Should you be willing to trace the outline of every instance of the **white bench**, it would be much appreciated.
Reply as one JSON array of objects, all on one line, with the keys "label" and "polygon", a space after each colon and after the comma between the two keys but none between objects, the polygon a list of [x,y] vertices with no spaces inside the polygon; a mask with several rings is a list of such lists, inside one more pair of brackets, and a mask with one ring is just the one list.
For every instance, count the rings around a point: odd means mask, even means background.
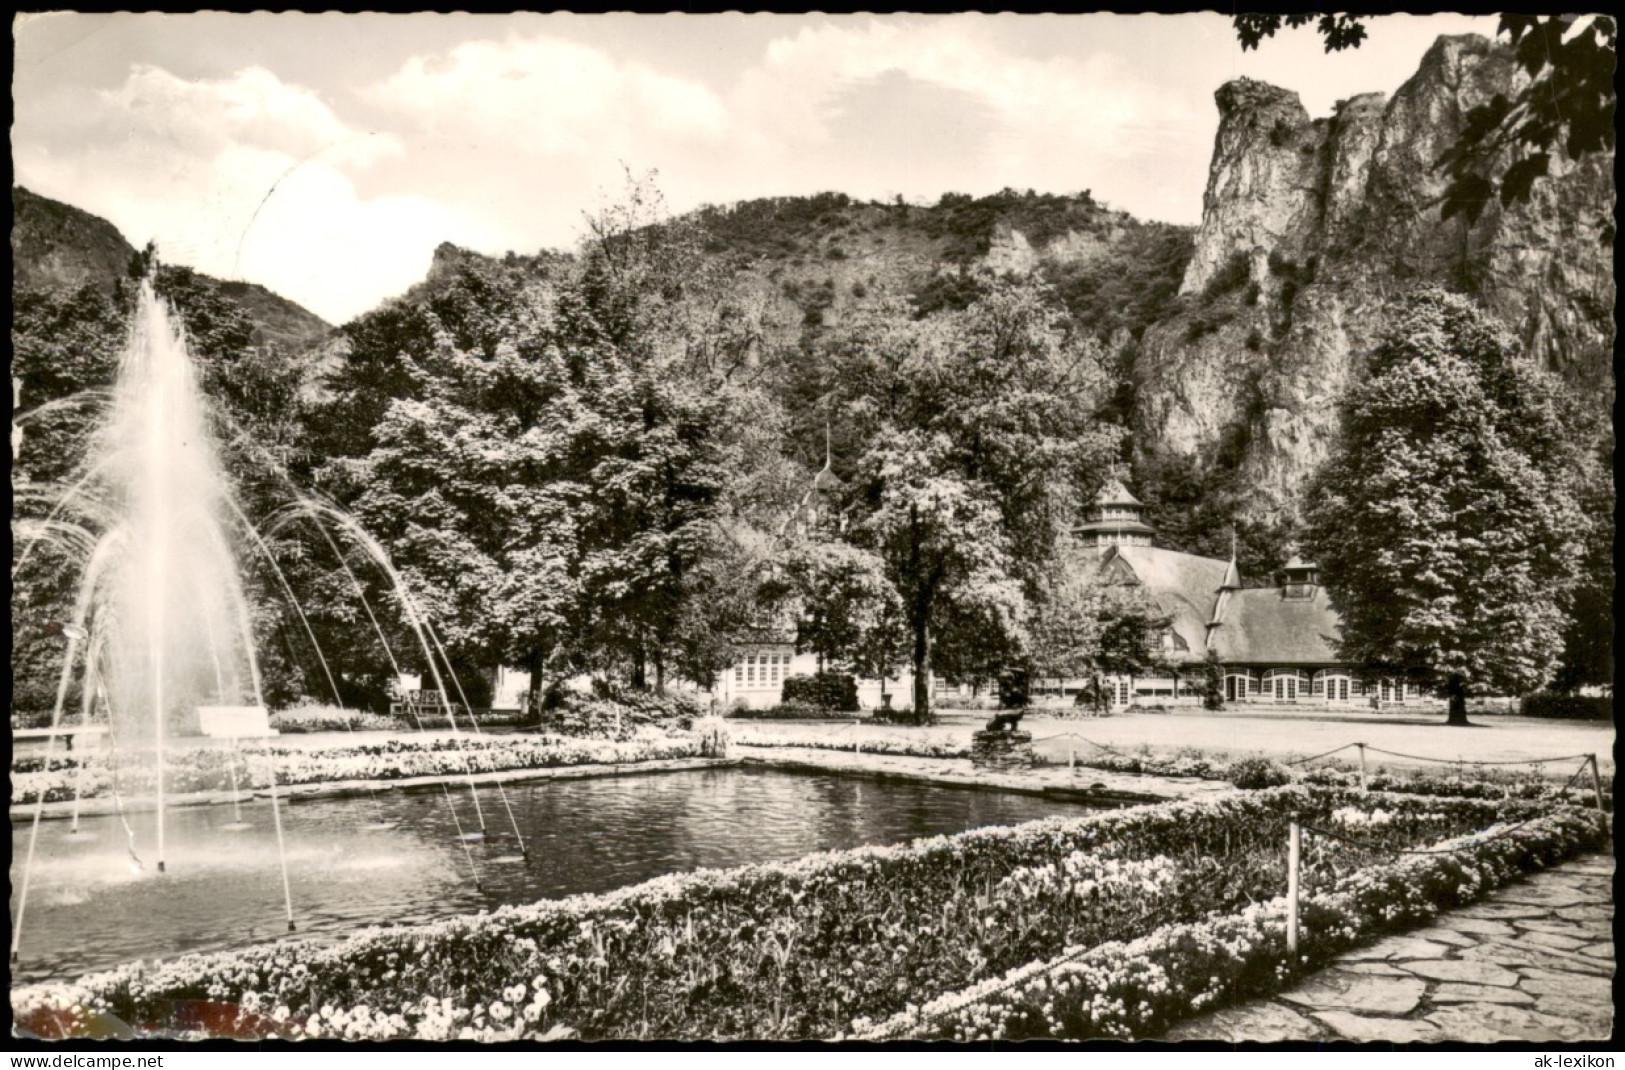
[{"label": "white bench", "polygon": [[261,706],[199,706],[197,710],[202,734],[206,737],[231,739],[260,738],[279,735],[279,731],[269,727],[267,710]]}]

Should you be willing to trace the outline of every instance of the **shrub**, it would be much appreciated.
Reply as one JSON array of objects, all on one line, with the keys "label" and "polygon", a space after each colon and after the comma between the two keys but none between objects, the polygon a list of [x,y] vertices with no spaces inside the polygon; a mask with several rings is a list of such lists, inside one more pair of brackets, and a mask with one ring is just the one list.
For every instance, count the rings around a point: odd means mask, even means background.
[{"label": "shrub", "polygon": [[729,731],[723,719],[719,717],[705,717],[695,722],[693,730],[699,740],[699,752],[702,757],[715,758],[727,758],[730,739]]},{"label": "shrub", "polygon": [[1203,289],[1202,296],[1204,302],[1210,302],[1239,288],[1250,279],[1250,257],[1244,252],[1238,251],[1231,256],[1214,274]]},{"label": "shrub", "polygon": [[811,676],[793,675],[785,678],[782,691],[782,702],[787,705],[799,705],[837,711],[854,712],[859,710],[856,682],[852,675],[827,672]]},{"label": "shrub", "polygon": [[1209,710],[1221,710],[1224,705],[1224,682],[1223,665],[1211,647],[1204,661],[1204,671],[1202,687],[1203,707]]},{"label": "shrub", "polygon": [[651,729],[668,732],[689,730],[695,721],[705,714],[697,701],[687,695],[626,691],[611,697],[588,698],[575,693],[565,693],[563,702],[554,708],[543,710],[541,728],[565,735],[598,739],[629,739],[641,729]]},{"label": "shrub", "polygon": [[1217,332],[1235,320],[1237,314],[1233,309],[1220,306],[1203,306],[1191,310],[1185,329],[1185,338],[1187,342],[1194,343],[1206,336]]},{"label": "shrub", "polygon": [[1279,763],[1264,757],[1239,760],[1231,766],[1228,775],[1231,783],[1239,788],[1248,789],[1272,788],[1290,783],[1292,779],[1290,771]]},{"label": "shrub", "polygon": [[1613,720],[1613,701],[1611,697],[1599,696],[1567,695],[1549,692],[1542,692],[1523,697],[1518,710],[1522,716],[1537,718],[1599,720]]}]

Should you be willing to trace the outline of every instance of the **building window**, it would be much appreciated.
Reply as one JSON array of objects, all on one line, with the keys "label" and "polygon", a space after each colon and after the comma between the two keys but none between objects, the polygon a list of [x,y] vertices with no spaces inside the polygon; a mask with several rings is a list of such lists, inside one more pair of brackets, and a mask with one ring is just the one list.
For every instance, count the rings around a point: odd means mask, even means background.
[{"label": "building window", "polygon": [[1350,694],[1350,678],[1341,670],[1333,669],[1317,671],[1314,680],[1314,694],[1322,696],[1329,702],[1348,702]]},{"label": "building window", "polygon": [[1227,700],[1245,700],[1249,694],[1251,682],[1247,673],[1234,673],[1226,676],[1225,689],[1225,696]]},{"label": "building window", "polygon": [[743,667],[742,663],[737,663],[733,670],[733,680],[736,685],[743,683]]}]

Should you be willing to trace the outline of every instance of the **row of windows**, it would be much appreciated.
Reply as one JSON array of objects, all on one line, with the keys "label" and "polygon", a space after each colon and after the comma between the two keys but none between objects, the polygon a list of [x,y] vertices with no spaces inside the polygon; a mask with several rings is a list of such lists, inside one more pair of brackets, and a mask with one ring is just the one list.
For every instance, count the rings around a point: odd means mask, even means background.
[{"label": "row of windows", "polygon": [[1152,545],[1150,536],[1141,534],[1115,533],[1097,532],[1097,545],[1133,545],[1148,546]]},{"label": "row of windows", "polygon": [[1261,677],[1250,672],[1227,674],[1226,695],[1231,698],[1251,696],[1272,697],[1278,700],[1295,700],[1302,694],[1334,701],[1346,701],[1350,698],[1374,694],[1382,701],[1388,702],[1420,697],[1420,687],[1413,683],[1384,680],[1368,682],[1335,670],[1321,670],[1311,674],[1305,671],[1277,669],[1264,672]]},{"label": "row of windows", "polygon": [[733,681],[736,686],[755,687],[769,687],[781,683],[787,673],[792,654],[787,653],[768,652],[747,654],[733,669]]}]

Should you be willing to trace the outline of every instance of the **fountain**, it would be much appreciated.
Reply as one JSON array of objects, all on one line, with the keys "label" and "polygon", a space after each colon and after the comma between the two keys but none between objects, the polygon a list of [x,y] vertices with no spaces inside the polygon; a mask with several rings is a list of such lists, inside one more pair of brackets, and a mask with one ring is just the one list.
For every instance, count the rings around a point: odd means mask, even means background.
[{"label": "fountain", "polygon": [[[132,324],[112,391],[86,391],[89,399],[105,399],[105,412],[70,486],[55,501],[12,568],[15,578],[40,540],[52,539],[83,557],[69,622],[56,626],[66,641],[45,750],[46,769],[63,734],[103,725],[122,851],[130,870],[155,879],[168,872],[171,852],[166,812],[175,747],[228,743],[233,820],[215,831],[245,832],[237,767],[253,755],[242,743],[261,743],[262,782],[268,783],[286,929],[296,930],[274,750],[267,743],[264,688],[254,638],[254,623],[235,548],[258,554],[305,629],[336,702],[339,692],[302,608],[265,540],[234,499],[182,327],[147,278],[141,283]],[[381,547],[341,512],[294,492],[294,502],[277,523],[300,519],[317,525],[349,576],[391,663],[396,660],[356,578],[324,522],[341,531],[387,575],[443,696],[449,694],[436,661],[446,656]],[[45,802],[43,791],[35,803],[13,920],[11,958],[17,962]],[[468,772],[479,830],[465,834],[448,789],[441,786],[476,891],[480,874],[468,844],[486,838],[485,815]],[[72,837],[89,838],[79,827],[79,804],[86,761],[80,756],[74,792]],[[126,803],[153,814],[150,837],[131,828]],[[64,723],[65,707],[75,678],[80,686],[76,726]],[[523,861],[529,858],[505,793],[498,784]],[[369,829],[392,829],[380,810]],[[13,429],[14,458],[20,443],[20,421]]]},{"label": "fountain", "polygon": [[[167,871],[165,751],[175,736],[198,734],[200,706],[265,705],[252,623],[226,524],[230,489],[208,425],[207,412],[182,332],[147,280],[143,281],[111,399],[85,459],[82,474],[51,514],[72,510],[98,521],[68,623],[62,629],[67,640],[46,749],[46,766],[63,727],[63,709],[75,671],[81,675],[81,726],[89,724],[99,704],[111,744],[127,767],[145,767],[137,778],[152,785],[156,830],[150,854],[157,874]],[[36,808],[13,933],[12,958],[17,957],[44,797]],[[279,857],[285,850],[280,833],[282,807],[274,805]],[[294,929],[291,894],[284,888],[288,929]],[[273,769],[270,787],[276,804],[276,779]]]}]

